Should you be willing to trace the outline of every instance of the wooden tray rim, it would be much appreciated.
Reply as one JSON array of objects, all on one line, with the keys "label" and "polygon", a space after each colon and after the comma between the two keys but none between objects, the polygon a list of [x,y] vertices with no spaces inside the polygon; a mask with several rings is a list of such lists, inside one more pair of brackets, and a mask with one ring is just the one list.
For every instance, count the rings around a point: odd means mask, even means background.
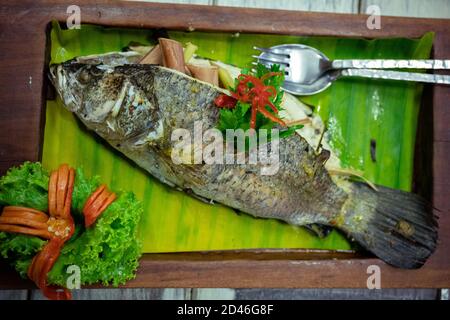
[{"label": "wooden tray rim", "polygon": [[[127,283],[126,287],[327,287],[366,287],[368,265],[379,265],[382,271],[382,287],[448,287],[450,283],[450,260],[442,250],[438,250],[439,257],[418,270],[402,270],[393,268],[376,259],[356,257],[354,253],[283,249],[260,249],[186,253],[146,254],[142,258],[137,278]],[[382,17],[382,30],[370,30],[365,27],[366,16],[358,15],[314,13],[293,11],[223,7],[132,2],[78,1],[82,14],[82,22],[108,26],[189,30],[289,34],[297,35],[381,38],[386,37],[418,37],[428,31],[436,32],[434,56],[450,55],[450,37],[446,34],[450,28],[450,20]],[[3,22],[0,26],[17,23],[16,15],[30,15],[26,25],[19,24],[20,28],[8,27],[16,32],[17,37],[27,38],[26,32],[37,36],[35,48],[31,50],[33,61],[41,64],[32,68],[36,75],[35,81],[43,83],[45,67],[45,40],[42,36],[52,18],[64,22],[67,16],[65,9],[69,5],[63,1],[43,1],[39,3],[24,1],[20,4],[6,4],[0,12]],[[0,170],[4,171],[7,167],[25,160],[40,160],[40,147],[43,135],[45,88],[39,89],[21,98],[29,102],[34,111],[26,113],[35,118],[28,138],[36,143],[34,148],[15,154],[17,158],[0,160]],[[0,288],[11,288],[28,287],[30,282],[17,280],[4,266],[0,266]],[[450,153],[448,127],[437,126],[432,143],[440,145],[444,152]],[[443,196],[449,182],[433,181],[434,187],[433,200],[443,204],[444,210],[450,207],[450,201]],[[438,87],[433,89],[435,121],[445,113],[437,103],[450,95],[448,88]],[[435,173],[449,173],[449,165],[439,164]],[[2,63],[0,75],[9,70],[4,57],[0,57]],[[443,239],[448,247],[450,236],[450,230]],[[148,19],[151,13],[159,17],[155,20]],[[0,90],[2,96],[8,94],[6,90]],[[450,220],[444,215],[447,227]]]}]

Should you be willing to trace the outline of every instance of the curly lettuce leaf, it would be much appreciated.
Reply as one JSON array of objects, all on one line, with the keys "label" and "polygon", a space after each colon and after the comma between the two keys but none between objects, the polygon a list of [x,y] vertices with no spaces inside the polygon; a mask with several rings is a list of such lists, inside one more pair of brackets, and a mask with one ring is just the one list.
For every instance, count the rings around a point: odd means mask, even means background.
[{"label": "curly lettuce leaf", "polygon": [[138,266],[138,260],[141,246],[137,239],[137,227],[142,211],[142,206],[136,199],[133,193],[127,192],[120,195],[103,213],[97,221],[94,228],[86,229],[76,240],[65,245],[58,260],[49,274],[49,282],[65,286],[67,277],[71,275],[65,272],[69,266],[76,265],[81,269],[81,284],[92,284],[100,281],[106,285],[111,283],[116,286],[124,283],[128,280],[134,278],[134,273]]},{"label": "curly lettuce leaf", "polygon": [[[44,211],[47,210],[48,204],[47,198],[48,194],[48,182],[49,176],[47,171],[38,163],[26,162],[19,167],[10,168],[6,175],[0,178],[0,206],[12,205],[29,207]],[[46,241],[36,237],[0,232],[0,257],[7,259],[14,268],[20,273],[22,277],[26,277],[26,272],[33,256],[42,248]]]},{"label": "curly lettuce leaf", "polygon": [[48,192],[48,186],[49,174],[39,163],[26,162],[19,167],[11,168],[6,175],[0,178],[0,205],[12,205],[29,207],[44,211],[46,211],[48,207],[48,202],[47,198]]},{"label": "curly lettuce leaf", "polygon": [[[55,265],[49,274],[49,283],[54,284],[66,285],[66,278],[70,275],[66,273],[68,265],[78,265],[81,270],[81,284],[90,284],[98,282],[105,284],[111,283],[116,286],[134,277],[141,251],[141,246],[137,237],[138,224],[143,210],[141,204],[131,192],[119,194],[118,198],[105,210],[92,228],[85,229],[82,209],[88,197],[99,185],[99,177],[87,178],[79,167],[76,174],[72,199],[72,212],[76,225],[76,230],[73,236],[65,245]],[[0,205],[20,205],[46,211],[47,207],[49,173],[38,163],[25,162],[21,167],[10,169],[4,177],[0,178]],[[33,257],[41,250],[46,241],[36,237],[0,232],[0,256],[8,260],[15,269],[24,277]]]},{"label": "curly lettuce leaf", "polygon": [[21,276],[25,278],[27,273],[27,270],[32,259],[38,251],[40,251],[46,242],[43,240],[37,237],[0,232],[0,256],[4,258],[9,260],[10,264],[19,272]]}]

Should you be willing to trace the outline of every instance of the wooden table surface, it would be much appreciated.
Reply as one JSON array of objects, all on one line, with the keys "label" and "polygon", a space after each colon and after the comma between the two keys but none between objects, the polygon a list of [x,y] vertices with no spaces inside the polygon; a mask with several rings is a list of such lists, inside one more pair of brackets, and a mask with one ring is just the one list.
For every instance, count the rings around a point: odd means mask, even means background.
[{"label": "wooden table surface", "polygon": [[[74,292],[74,299],[203,299],[208,298],[233,299],[258,298],[275,299],[279,298],[288,299],[338,298],[345,299],[359,298],[376,299],[382,298],[389,299],[436,299],[442,297],[442,292],[435,289],[392,289],[376,290],[354,289],[222,289],[199,289],[184,288],[180,289],[85,289]],[[156,2],[186,3],[195,4],[253,7],[295,10],[332,12],[343,13],[365,13],[368,6],[373,5],[379,5],[382,15],[442,18],[450,18],[450,1],[444,0],[421,1],[417,0],[338,0],[334,1],[320,0],[299,1],[295,0],[268,1],[264,0],[202,0],[182,1],[165,0]],[[0,299],[39,299],[43,296],[36,290],[0,290]],[[448,291],[443,291],[444,295],[448,296]]]}]

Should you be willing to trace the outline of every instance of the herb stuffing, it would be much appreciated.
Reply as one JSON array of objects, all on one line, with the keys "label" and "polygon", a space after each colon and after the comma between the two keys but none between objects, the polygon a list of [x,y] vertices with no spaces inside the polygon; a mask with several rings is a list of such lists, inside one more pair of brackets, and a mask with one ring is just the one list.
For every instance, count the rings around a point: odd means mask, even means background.
[{"label": "herb stuffing", "polygon": [[229,88],[231,95],[222,94],[215,99],[215,103],[217,107],[221,108],[218,129],[224,132],[228,129],[241,129],[245,130],[252,129],[258,130],[263,129],[269,130],[276,127],[282,127],[279,137],[284,137],[288,136],[304,126],[298,125],[287,128],[287,124],[278,116],[280,110],[282,110],[283,92],[280,88],[284,81],[284,74],[279,65],[273,64],[270,69],[261,64],[258,64],[254,73],[247,69],[243,69],[241,74],[235,80],[233,88]]}]

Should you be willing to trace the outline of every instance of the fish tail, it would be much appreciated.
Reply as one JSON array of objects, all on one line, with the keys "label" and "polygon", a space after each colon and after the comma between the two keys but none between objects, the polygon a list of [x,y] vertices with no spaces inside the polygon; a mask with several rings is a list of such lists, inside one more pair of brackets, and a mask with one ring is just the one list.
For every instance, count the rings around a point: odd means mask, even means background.
[{"label": "fish tail", "polygon": [[437,241],[437,221],[430,204],[418,195],[411,193],[378,186],[376,191],[363,183],[353,183],[349,198],[342,208],[341,221],[338,225],[367,250],[371,252],[386,262],[394,266],[407,269],[414,269],[422,266],[435,249]]}]

